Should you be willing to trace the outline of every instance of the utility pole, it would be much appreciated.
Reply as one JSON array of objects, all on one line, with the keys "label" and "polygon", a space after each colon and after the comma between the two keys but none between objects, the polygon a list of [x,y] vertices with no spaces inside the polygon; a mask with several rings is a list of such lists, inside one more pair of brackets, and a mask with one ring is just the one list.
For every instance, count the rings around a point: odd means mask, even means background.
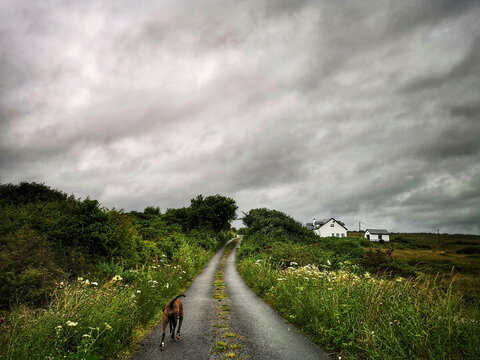
[{"label": "utility pole", "polygon": [[359,220],[359,232],[361,232],[361,223]]},{"label": "utility pole", "polygon": [[439,247],[440,247],[441,244],[440,243],[439,229],[437,229],[437,239]]}]

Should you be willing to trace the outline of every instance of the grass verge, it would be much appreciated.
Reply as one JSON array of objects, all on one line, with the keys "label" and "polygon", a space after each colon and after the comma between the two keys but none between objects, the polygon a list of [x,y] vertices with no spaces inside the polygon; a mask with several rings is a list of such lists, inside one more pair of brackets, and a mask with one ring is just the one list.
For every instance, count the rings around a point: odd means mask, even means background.
[{"label": "grass verge", "polygon": [[194,246],[185,245],[179,251],[173,262],[158,266],[147,266],[131,271],[130,281],[117,276],[103,282],[80,278],[57,289],[53,301],[46,309],[34,310],[24,307],[15,308],[4,320],[0,327],[0,358],[5,360],[42,359],[54,360],[59,359],[85,359],[92,360],[116,357],[119,353],[123,352],[131,346],[135,336],[158,316],[167,300],[181,292],[206,263],[213,253]]},{"label": "grass verge", "polygon": [[348,269],[332,271],[320,270],[316,266],[290,267],[284,270],[275,267],[265,259],[259,260],[244,258],[237,265],[240,273],[250,287],[274,307],[288,320],[298,326],[328,351],[334,351],[343,359],[470,359],[477,357],[480,346],[480,311],[477,305],[465,305],[460,294],[441,287],[434,281],[410,281],[403,278],[390,279],[376,278],[368,273],[358,274]]}]

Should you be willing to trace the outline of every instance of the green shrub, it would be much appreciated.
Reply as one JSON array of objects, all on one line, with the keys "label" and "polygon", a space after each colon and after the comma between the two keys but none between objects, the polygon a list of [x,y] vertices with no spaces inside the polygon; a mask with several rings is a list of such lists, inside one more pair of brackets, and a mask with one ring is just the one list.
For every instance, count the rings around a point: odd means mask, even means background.
[{"label": "green shrub", "polygon": [[480,254],[480,248],[472,246],[468,246],[457,250],[456,253],[459,254],[473,255],[474,254]]},{"label": "green shrub", "polygon": [[248,228],[244,231],[245,235],[253,235],[258,234],[267,235],[279,241],[285,241],[309,243],[317,241],[318,237],[299,222],[282,212],[276,210],[272,210],[264,208],[250,210],[248,213],[244,213],[243,222]]},{"label": "green shrub", "polygon": [[46,303],[59,282],[64,279],[65,273],[57,266],[55,254],[49,249],[45,237],[26,227],[20,229],[16,232],[5,237],[6,244],[0,253],[0,308],[7,308],[12,305],[24,303],[33,306],[37,306]]}]

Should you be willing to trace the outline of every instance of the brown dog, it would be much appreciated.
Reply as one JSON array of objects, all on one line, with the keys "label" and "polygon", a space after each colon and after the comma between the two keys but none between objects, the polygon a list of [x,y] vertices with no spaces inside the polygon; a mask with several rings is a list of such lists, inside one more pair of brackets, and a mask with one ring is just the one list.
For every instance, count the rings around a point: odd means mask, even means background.
[{"label": "brown dog", "polygon": [[[162,349],[165,345],[164,341],[165,337],[165,332],[167,324],[171,325],[170,326],[170,332],[172,340],[175,341],[175,338],[180,339],[180,332],[184,316],[183,307],[182,301],[178,298],[183,297],[187,297],[183,294],[177,296],[173,299],[167,303],[163,310],[162,325],[163,329],[161,342],[160,346]],[[175,335],[175,330],[177,323],[177,319],[179,320],[179,324],[176,336]]]}]

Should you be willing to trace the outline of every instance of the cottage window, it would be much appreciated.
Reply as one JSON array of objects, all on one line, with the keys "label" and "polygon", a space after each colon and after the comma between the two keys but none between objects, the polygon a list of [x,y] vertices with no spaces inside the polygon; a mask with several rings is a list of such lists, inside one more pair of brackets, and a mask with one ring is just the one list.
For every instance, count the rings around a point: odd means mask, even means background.
[{"label": "cottage window", "polygon": [[336,237],[340,237],[340,234],[338,233],[337,232]]},{"label": "cottage window", "polygon": [[334,222],[332,222],[330,226],[333,227],[334,227]]},{"label": "cottage window", "polygon": [[336,236],[334,235],[336,234],[332,233],[332,237]]}]

